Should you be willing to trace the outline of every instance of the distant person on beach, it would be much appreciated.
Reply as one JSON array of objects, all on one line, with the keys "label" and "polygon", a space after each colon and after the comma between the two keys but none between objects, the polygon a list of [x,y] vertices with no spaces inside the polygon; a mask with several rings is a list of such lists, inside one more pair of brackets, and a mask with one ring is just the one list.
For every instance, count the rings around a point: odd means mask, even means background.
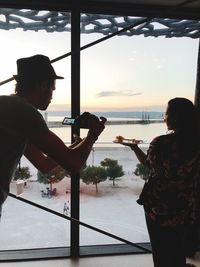
[{"label": "distant person on beach", "polygon": [[67,203],[65,201],[63,209],[63,215],[67,215]]},{"label": "distant person on beach", "polygon": [[69,201],[68,201],[64,203],[63,212],[64,215],[69,215]]},{"label": "distant person on beach", "polygon": [[88,132],[86,137],[82,139],[68,147],[64,143],[61,139],[48,129],[46,123],[41,114],[38,110],[46,110],[52,99],[53,92],[56,88],[55,83],[56,79],[63,79],[63,77],[58,76],[51,64],[49,58],[43,55],[35,55],[27,58],[21,58],[17,60],[17,68],[18,74],[13,76],[16,81],[15,94],[11,95],[1,95],[0,98],[0,185],[0,209],[9,192],[9,184],[16,169],[22,155],[23,155],[38,169],[43,173],[47,173],[59,165],[71,173],[78,173],[81,168],[85,163],[95,142],[105,127],[105,118],[99,118],[94,115],[89,113],[88,118]]},{"label": "distant person on beach", "polygon": [[191,101],[185,98],[174,98],[169,101],[165,116],[165,120],[168,130],[172,132],[165,135],[159,136],[152,140],[146,155],[135,143],[131,144],[127,144],[134,152],[141,163],[149,168],[150,175],[144,186],[137,203],[144,206],[147,227],[151,242],[153,259],[155,267],[174,267],[195,266],[190,264],[186,264],[186,256],[190,253],[194,252],[197,239],[197,225],[199,225],[199,214],[200,208],[199,203],[200,199],[199,190],[200,168],[200,145],[199,122],[196,109]]}]

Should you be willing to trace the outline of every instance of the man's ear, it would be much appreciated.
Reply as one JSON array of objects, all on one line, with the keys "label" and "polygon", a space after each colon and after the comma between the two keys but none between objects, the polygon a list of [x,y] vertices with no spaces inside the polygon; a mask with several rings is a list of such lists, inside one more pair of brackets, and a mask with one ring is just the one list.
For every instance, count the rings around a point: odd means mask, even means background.
[{"label": "man's ear", "polygon": [[42,88],[46,88],[47,84],[47,81],[42,81],[41,80],[40,85],[41,90]]},{"label": "man's ear", "polygon": [[43,81],[39,83],[41,84],[38,85],[38,90],[39,88],[40,92],[45,92],[47,89],[47,81]]}]

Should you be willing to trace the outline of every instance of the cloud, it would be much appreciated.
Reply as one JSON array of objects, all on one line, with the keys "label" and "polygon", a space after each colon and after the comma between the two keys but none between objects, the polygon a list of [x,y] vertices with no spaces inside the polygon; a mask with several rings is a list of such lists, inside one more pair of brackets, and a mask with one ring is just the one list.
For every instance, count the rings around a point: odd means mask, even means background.
[{"label": "cloud", "polygon": [[133,91],[129,90],[120,90],[118,91],[102,91],[97,94],[97,97],[103,97],[118,96],[135,96],[143,94],[141,92],[135,93]]}]

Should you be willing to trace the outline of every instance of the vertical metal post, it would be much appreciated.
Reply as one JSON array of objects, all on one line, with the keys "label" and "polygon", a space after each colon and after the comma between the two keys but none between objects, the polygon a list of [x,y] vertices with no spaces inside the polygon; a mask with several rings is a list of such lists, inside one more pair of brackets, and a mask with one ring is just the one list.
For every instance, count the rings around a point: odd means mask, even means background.
[{"label": "vertical metal post", "polygon": [[[80,12],[77,4],[71,11],[71,53],[72,51],[71,60],[71,94],[72,114],[73,119],[80,114]],[[79,190],[80,185],[79,178],[80,178],[79,174],[75,174],[77,175],[72,175],[71,180],[71,216],[79,221],[79,207],[80,203]],[[79,257],[79,225],[75,222],[71,222],[70,235],[71,242],[70,246],[71,248],[71,257]],[[73,133],[80,135],[80,129],[72,127],[72,141],[73,139]]]},{"label": "vertical metal post", "polygon": [[[194,104],[197,109],[199,118],[200,118],[200,38],[199,41],[199,46],[198,50],[197,65],[196,82],[195,95]],[[200,228],[199,222],[197,225],[198,226],[193,228],[195,229],[191,229],[191,236],[190,238],[195,245],[194,246],[196,250],[196,246],[199,246],[200,242],[200,238],[198,232],[199,234]],[[199,123],[200,125],[200,120]]]},{"label": "vertical metal post", "polygon": [[196,81],[195,96],[194,103],[200,115],[200,40],[199,42],[198,56],[197,61],[197,66]]}]

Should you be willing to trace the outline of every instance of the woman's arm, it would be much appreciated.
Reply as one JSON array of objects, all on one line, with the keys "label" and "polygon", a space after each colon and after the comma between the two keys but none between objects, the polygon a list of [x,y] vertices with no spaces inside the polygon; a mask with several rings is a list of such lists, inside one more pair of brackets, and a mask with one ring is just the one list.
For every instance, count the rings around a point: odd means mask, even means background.
[{"label": "woman's arm", "polygon": [[138,146],[137,144],[132,144],[134,145],[130,145],[131,150],[133,150],[136,156],[140,162],[141,163],[144,165],[146,164],[146,160],[147,156]]}]

